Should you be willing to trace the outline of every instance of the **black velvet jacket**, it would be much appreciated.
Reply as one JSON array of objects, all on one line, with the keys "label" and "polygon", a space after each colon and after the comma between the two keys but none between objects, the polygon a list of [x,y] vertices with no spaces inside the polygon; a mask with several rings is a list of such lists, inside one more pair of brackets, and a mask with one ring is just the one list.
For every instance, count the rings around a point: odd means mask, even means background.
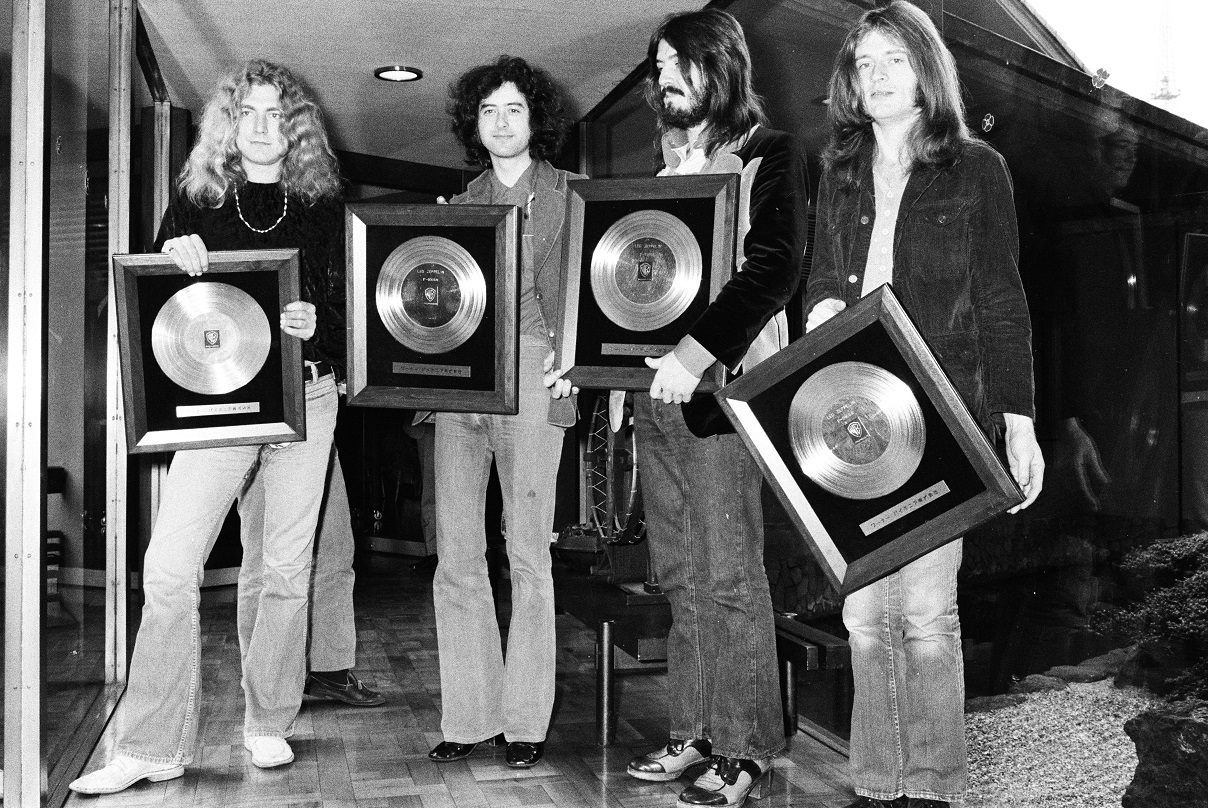
[{"label": "black velvet jacket", "polygon": [[[239,219],[233,196],[218,208],[198,207],[181,195],[165,211],[155,247],[158,251],[167,239],[184,235],[199,234],[209,251],[230,250],[296,248],[300,250],[301,299],[316,304],[317,326],[314,336],[303,343],[303,357],[311,361],[327,361],[335,367],[339,378],[345,378],[345,272],[343,203],[338,199],[324,200],[309,206],[291,195],[287,217],[268,233],[257,233]],[[251,226],[265,230],[283,213],[284,201],[279,185],[247,182],[239,190],[241,211]]]},{"label": "black velvet jacket", "polygon": [[[750,357],[747,353],[771,319],[785,307],[799,285],[807,235],[808,175],[803,153],[793,137],[785,132],[758,126],[736,148],[726,149],[712,156],[702,173],[739,173],[742,177],[738,228],[742,253],[737,259],[737,269],[715,299],[690,328],[685,341],[694,341],[698,348],[687,353],[703,350],[732,370],[766,357]],[[700,437],[735,431],[712,395],[697,394],[681,408],[687,427]],[[698,376],[701,368],[684,365]],[[684,352],[677,346],[677,358]]]},{"label": "black velvet jacket", "polygon": [[[993,433],[1004,411],[1035,417],[1030,318],[1018,269],[1019,242],[1011,179],[1003,158],[986,143],[971,141],[956,164],[946,169],[922,169],[911,172],[899,207],[893,247],[893,289],[984,430]],[[843,300],[849,306],[860,300],[875,211],[870,158],[856,189],[839,189],[827,173],[821,178],[814,253],[806,293],[806,312],[828,297]]]}]

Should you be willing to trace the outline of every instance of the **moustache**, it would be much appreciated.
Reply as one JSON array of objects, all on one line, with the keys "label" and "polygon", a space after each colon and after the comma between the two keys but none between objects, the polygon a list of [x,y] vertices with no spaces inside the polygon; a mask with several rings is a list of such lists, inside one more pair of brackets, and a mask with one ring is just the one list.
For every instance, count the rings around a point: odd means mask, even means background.
[{"label": "moustache", "polygon": [[662,88],[660,92],[662,98],[665,100],[671,95],[678,95],[682,97],[685,95],[682,91],[674,87],[668,86]]}]

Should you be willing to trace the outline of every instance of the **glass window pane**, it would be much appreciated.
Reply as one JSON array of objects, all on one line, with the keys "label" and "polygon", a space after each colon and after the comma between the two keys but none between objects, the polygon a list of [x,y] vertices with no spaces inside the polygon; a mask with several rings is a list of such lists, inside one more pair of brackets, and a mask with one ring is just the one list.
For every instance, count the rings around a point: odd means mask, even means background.
[{"label": "glass window pane", "polygon": [[103,5],[54,0],[46,8],[53,35],[48,37],[48,203],[47,399],[47,462],[49,467],[46,522],[48,541],[43,735],[47,769],[51,773],[87,724],[103,716],[96,703],[105,685],[105,388],[108,260],[106,203],[108,144],[108,9]]}]

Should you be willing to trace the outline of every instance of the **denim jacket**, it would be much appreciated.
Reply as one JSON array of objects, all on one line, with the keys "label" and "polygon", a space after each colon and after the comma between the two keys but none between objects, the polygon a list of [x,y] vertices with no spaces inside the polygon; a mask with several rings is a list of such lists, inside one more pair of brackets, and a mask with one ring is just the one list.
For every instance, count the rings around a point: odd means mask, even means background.
[{"label": "denim jacket", "polygon": [[[534,160],[533,179],[534,198],[532,203],[533,269],[537,294],[536,299],[548,331],[550,350],[554,347],[555,333],[552,329],[560,326],[564,302],[562,288],[563,265],[566,259],[565,238],[565,207],[568,180],[585,177],[557,169],[544,160]],[[452,198],[449,204],[489,204],[491,184],[489,169],[470,182],[465,192]],[[550,400],[548,423],[565,427],[573,426],[577,417],[577,395]]]},{"label": "denim jacket", "polygon": [[[940,169],[917,169],[911,173],[899,208],[894,237],[892,287],[982,428],[993,435],[1004,411],[1035,418],[1030,319],[1018,268],[1019,242],[1011,179],[1003,158],[987,144],[971,140],[954,166]],[[850,306],[860,299],[875,213],[870,155],[856,189],[839,189],[829,171],[824,174],[820,184],[815,248],[807,285],[805,311],[827,298],[840,299]]]}]

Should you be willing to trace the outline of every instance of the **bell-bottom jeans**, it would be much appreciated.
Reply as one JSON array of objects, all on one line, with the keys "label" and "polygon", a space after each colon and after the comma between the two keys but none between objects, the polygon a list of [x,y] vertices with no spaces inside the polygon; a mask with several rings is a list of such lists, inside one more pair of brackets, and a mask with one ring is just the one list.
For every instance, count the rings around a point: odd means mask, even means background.
[{"label": "bell-bottom jeans", "polygon": [[685,426],[679,404],[667,404],[636,392],[634,411],[639,474],[651,557],[662,589],[670,602],[673,622],[667,641],[670,738],[681,740],[709,738],[715,755],[758,760],[769,758],[785,747],[772,607],[764,557],[760,470],[736,433],[698,439]]},{"label": "bell-bottom jeans", "polygon": [[[353,598],[355,575],[353,567],[355,546],[345,480],[337,452],[333,446],[315,544],[310,596],[308,645],[307,650],[308,670],[327,672],[354,668],[356,664],[356,634]],[[263,477],[255,473],[238,500],[243,556],[239,577],[237,619],[241,653],[246,658],[257,616],[264,583],[263,565],[264,511],[265,498]]]},{"label": "bell-bottom jeans", "polygon": [[955,803],[964,800],[968,770],[964,728],[964,678],[959,619],[957,612],[957,575],[962,558],[963,540],[958,539],[925,555],[895,573],[846,596],[842,617],[848,630],[855,687],[850,744],[850,763],[854,788],[858,795],[889,801],[901,795]]},{"label": "bell-bottom jeans", "polygon": [[222,447],[177,452],[170,467],[143,569],[144,606],[119,719],[117,753],[154,763],[190,764],[196,742],[200,687],[200,587],[207,558],[229,509],[252,471],[263,476],[265,486],[263,587],[244,660],[242,681],[245,697],[245,736],[289,737],[301,703],[304,682],[307,606],[313,543],[329,462],[337,410],[337,394],[333,376],[305,384],[307,440],[294,443]]},{"label": "bell-bottom jeans", "polygon": [[[441,687],[443,740],[459,743],[476,743],[504,732],[507,741],[544,742],[555,695],[555,631],[550,549],[557,473],[563,441],[563,428],[548,423],[549,393],[542,383],[542,363],[550,348],[544,340],[522,336],[520,344],[518,411],[516,416],[442,412],[436,414],[435,466],[438,561],[433,586]],[[505,661],[485,557],[485,499],[492,458],[496,464],[502,492],[511,583],[511,613]]]}]

